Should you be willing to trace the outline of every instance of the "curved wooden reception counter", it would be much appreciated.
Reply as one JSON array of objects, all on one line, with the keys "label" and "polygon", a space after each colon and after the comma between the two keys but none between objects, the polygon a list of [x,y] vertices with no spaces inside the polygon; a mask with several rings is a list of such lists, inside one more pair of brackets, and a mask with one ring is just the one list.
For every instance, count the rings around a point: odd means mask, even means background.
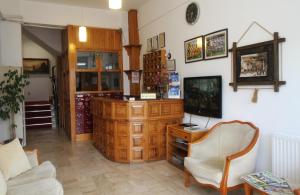
[{"label": "curved wooden reception counter", "polygon": [[94,98],[92,101],[92,109],[94,130],[93,135],[93,140],[96,148],[105,156],[112,161],[125,163],[138,162],[166,159],[166,125],[181,123],[184,114],[183,109],[183,100],[149,100],[131,101],[103,98]]}]

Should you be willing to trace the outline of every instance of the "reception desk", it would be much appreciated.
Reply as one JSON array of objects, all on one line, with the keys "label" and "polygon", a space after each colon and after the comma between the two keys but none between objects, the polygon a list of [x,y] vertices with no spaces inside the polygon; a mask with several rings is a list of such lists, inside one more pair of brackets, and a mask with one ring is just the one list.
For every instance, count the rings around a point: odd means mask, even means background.
[{"label": "reception desk", "polygon": [[94,130],[93,133],[93,141],[96,148],[107,158],[116,162],[128,163],[150,161],[166,159],[166,137],[167,125],[181,123],[184,115],[183,108],[183,100],[151,100],[129,101],[116,99],[100,98],[92,98],[92,109]]}]

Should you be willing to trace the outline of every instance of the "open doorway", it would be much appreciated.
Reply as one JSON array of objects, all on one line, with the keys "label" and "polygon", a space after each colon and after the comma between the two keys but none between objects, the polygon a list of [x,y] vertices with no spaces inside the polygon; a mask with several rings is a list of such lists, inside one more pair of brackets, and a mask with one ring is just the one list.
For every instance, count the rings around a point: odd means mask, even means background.
[{"label": "open doorway", "polygon": [[25,73],[29,75],[30,85],[25,88],[25,117],[26,131],[58,129],[58,95],[57,88],[58,84],[57,75],[57,70],[60,65],[61,67],[62,45],[62,37],[63,29],[61,28],[44,27],[40,26],[24,25],[22,28],[22,41],[23,63],[23,69]]}]

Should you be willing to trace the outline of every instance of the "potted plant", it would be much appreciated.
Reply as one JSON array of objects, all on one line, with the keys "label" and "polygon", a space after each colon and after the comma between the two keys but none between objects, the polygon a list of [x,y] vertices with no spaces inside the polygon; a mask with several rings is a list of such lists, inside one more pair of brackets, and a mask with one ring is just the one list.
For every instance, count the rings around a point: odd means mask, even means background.
[{"label": "potted plant", "polygon": [[4,73],[4,79],[0,84],[0,119],[5,120],[9,119],[10,135],[10,140],[12,140],[16,138],[16,129],[17,125],[15,123],[15,114],[19,112],[23,103],[25,98],[23,94],[23,90],[25,86],[29,85],[29,81],[27,80],[28,76],[20,73],[19,72],[18,70],[10,70],[6,73]]}]

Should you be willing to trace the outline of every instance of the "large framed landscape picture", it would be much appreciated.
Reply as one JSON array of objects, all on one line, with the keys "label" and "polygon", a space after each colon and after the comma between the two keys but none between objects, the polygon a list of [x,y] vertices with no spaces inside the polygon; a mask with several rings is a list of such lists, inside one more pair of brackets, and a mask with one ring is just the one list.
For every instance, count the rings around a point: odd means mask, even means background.
[{"label": "large framed landscape picture", "polygon": [[189,40],[185,41],[184,45],[185,51],[185,63],[189,63],[203,60],[204,59],[203,48],[203,36],[199,36]]},{"label": "large framed landscape picture", "polygon": [[205,35],[204,40],[204,46],[205,60],[214,59],[219,58],[228,57],[228,29],[225,29],[218,31]]},{"label": "large framed landscape picture", "polygon": [[24,73],[29,74],[49,74],[50,72],[50,66],[49,59],[24,58],[23,61],[23,67]]}]

